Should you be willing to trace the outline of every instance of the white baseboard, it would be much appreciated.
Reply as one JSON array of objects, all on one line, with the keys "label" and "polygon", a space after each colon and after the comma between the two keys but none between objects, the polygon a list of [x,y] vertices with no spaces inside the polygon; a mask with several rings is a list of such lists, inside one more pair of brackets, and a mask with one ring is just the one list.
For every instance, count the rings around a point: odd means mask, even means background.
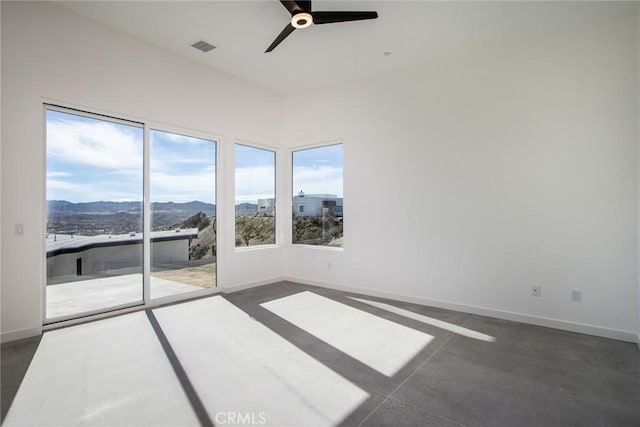
[{"label": "white baseboard", "polygon": [[222,293],[231,293],[260,286],[271,284],[285,280],[287,280],[281,276],[278,276],[267,279],[259,280],[260,281],[247,282],[229,286],[222,286],[219,288]]},{"label": "white baseboard", "polygon": [[299,277],[288,276],[284,280],[310,285],[356,293],[377,297],[429,306],[478,315],[513,321],[568,331],[608,338],[635,343],[640,347],[640,334],[632,331],[619,330],[549,318],[535,316],[477,306],[468,305],[395,293],[326,282]]},{"label": "white baseboard", "polygon": [[38,336],[42,334],[42,327],[35,327],[33,328],[29,328],[13,331],[8,332],[4,332],[0,334],[0,342],[2,343]]}]

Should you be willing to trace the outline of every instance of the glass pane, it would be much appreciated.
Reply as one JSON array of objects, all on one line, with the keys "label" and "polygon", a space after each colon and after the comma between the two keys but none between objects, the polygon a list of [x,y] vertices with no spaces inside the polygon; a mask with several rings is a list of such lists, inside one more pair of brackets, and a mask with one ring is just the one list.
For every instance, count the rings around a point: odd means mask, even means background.
[{"label": "glass pane", "polygon": [[342,247],[343,237],[343,157],[342,144],[327,146],[293,152],[293,189],[298,192],[293,196],[293,243]]},{"label": "glass pane", "polygon": [[199,290],[216,286],[216,142],[152,129],[150,137],[151,259],[151,273],[150,284],[151,298],[155,299]]},{"label": "glass pane", "polygon": [[235,229],[236,247],[242,247],[275,243],[275,152],[267,150],[236,144],[235,149],[235,208],[236,212]]},{"label": "glass pane", "polygon": [[51,319],[101,311],[142,302],[142,269],[143,129],[138,126],[47,109],[46,114],[47,177],[46,191],[47,215],[46,251],[47,255],[46,318]]}]

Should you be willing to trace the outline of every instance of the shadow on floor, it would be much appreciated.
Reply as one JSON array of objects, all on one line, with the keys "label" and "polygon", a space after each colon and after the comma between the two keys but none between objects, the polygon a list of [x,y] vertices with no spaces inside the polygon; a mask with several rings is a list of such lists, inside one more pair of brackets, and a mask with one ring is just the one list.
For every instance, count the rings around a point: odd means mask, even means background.
[{"label": "shadow on floor", "polygon": [[41,341],[41,336],[38,336],[2,344],[0,357],[1,363],[0,380],[1,378],[1,399],[0,403],[1,417],[1,421],[3,422],[29,366]]}]

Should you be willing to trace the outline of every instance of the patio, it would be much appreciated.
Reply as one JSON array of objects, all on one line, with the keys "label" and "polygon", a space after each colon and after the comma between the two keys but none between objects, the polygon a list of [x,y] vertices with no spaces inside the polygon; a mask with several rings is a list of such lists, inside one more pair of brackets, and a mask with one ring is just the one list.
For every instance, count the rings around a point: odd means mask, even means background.
[{"label": "patio", "polygon": [[[48,285],[46,289],[47,306],[46,311],[46,319],[52,319],[114,307],[119,307],[131,304],[142,303],[142,274],[136,273],[117,276],[99,278]],[[201,290],[201,286],[195,286],[152,276],[150,284],[151,288],[151,297],[154,299]]]}]

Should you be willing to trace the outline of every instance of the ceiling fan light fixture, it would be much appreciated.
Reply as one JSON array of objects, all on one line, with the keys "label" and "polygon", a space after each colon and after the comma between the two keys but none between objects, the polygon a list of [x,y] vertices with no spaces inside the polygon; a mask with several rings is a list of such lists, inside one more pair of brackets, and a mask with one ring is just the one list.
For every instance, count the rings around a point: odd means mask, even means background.
[{"label": "ceiling fan light fixture", "polygon": [[277,46],[297,29],[307,28],[312,24],[317,25],[374,19],[378,18],[377,12],[373,11],[313,11],[311,4],[313,0],[280,0],[280,2],[292,16],[290,21],[266,50],[265,53],[272,52]]},{"label": "ceiling fan light fixture", "polygon": [[307,28],[313,23],[313,19],[311,14],[304,12],[294,14],[291,19],[291,24],[294,28],[298,29]]}]

